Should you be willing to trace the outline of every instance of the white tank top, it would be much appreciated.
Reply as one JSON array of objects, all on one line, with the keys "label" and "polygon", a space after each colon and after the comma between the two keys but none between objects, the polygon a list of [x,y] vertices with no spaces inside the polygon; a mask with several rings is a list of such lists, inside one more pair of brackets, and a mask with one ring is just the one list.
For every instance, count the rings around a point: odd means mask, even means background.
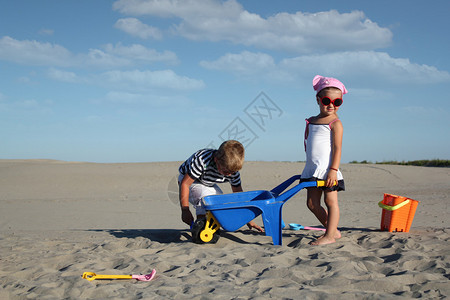
[{"label": "white tank top", "polygon": [[[305,135],[306,164],[301,176],[302,179],[306,179],[314,177],[320,179],[326,179],[331,162],[332,145],[331,132],[331,124],[339,119],[337,119],[328,124],[312,124],[307,120]],[[339,169],[337,172],[337,180],[342,180],[343,176]]]}]

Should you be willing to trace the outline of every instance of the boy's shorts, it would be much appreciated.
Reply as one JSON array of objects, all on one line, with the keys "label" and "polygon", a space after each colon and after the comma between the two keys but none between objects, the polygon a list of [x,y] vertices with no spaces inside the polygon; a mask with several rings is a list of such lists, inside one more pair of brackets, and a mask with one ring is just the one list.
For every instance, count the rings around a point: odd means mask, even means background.
[{"label": "boy's shorts", "polygon": [[[189,202],[192,204],[196,211],[196,215],[205,215],[206,211],[203,205],[202,198],[211,195],[216,195],[223,194],[223,192],[217,184],[210,187],[202,184],[197,180],[190,186],[189,193]],[[180,185],[184,175],[180,174],[178,178],[178,184]]]}]

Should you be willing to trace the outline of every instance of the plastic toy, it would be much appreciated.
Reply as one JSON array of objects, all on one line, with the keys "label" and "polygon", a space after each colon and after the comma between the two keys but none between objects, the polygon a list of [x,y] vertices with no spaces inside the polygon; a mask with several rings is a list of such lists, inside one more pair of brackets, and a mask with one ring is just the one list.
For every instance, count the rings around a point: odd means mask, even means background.
[{"label": "plastic toy", "polygon": [[386,230],[390,232],[409,232],[413,221],[414,217],[419,201],[411,199],[406,197],[389,194],[384,194],[384,199],[377,204],[382,208],[381,231]]},{"label": "plastic toy", "polygon": [[311,230],[326,231],[326,229],[325,228],[321,228],[305,226],[298,224],[294,223],[290,223],[289,226],[291,230],[298,230],[302,229],[307,230]]},{"label": "plastic toy", "polygon": [[84,272],[82,276],[83,279],[88,279],[86,280],[92,281],[96,279],[135,279],[139,281],[150,281],[154,278],[156,274],[156,270],[154,268],[150,274],[142,275],[102,275],[91,272]]},{"label": "plastic toy", "polygon": [[202,220],[197,220],[193,227],[192,232],[193,241],[197,243],[215,243],[219,238],[219,231],[220,227],[228,231],[235,231],[261,214],[263,219],[266,236],[271,236],[274,245],[281,245],[282,241],[282,205],[298,192],[304,188],[325,186],[325,181],[309,181],[300,183],[285,191],[291,184],[300,179],[300,175],[295,175],[269,191],[265,190],[261,190],[219,195],[213,195],[204,197],[203,201],[206,211],[206,219]]}]

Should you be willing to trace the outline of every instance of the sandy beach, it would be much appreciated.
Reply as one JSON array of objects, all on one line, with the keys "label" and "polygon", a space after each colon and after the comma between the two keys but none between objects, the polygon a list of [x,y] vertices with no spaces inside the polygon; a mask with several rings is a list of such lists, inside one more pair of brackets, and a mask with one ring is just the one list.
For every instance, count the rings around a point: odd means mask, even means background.
[{"label": "sandy beach", "polygon": [[[191,242],[189,228],[181,222],[176,192],[176,175],[180,162],[103,164],[44,160],[0,160],[0,299],[302,299],[407,299],[419,297],[427,299],[443,299],[450,296],[450,267],[449,220],[450,168],[442,168],[363,164],[343,164],[341,168],[346,182],[346,191],[339,194],[341,217],[339,225],[343,237],[335,243],[323,247],[308,244],[323,232],[283,229],[283,246],[273,246],[271,237],[243,228],[235,232],[223,232],[217,244],[198,245]],[[290,177],[300,173],[304,165],[298,162],[246,162],[242,171],[243,190],[269,190]],[[409,233],[380,232],[381,209],[377,205],[385,193],[400,195],[420,201]],[[302,190],[283,206],[284,223],[297,223],[307,226],[320,226],[305,204],[306,191]],[[150,282],[131,280],[86,280],[81,278],[83,272],[120,275],[149,273],[156,268],[157,276]],[[229,186],[222,185],[224,192],[230,192]],[[254,222],[263,225],[259,216]]]}]

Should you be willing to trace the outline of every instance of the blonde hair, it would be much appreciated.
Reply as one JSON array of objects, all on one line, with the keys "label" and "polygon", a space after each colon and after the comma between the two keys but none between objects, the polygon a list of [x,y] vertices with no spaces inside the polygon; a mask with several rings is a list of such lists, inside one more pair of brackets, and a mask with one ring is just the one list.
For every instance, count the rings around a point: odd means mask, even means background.
[{"label": "blonde hair", "polygon": [[239,171],[242,167],[244,162],[245,151],[243,145],[239,142],[235,140],[229,140],[222,143],[216,153],[215,156],[217,160],[221,167],[232,173]]}]

